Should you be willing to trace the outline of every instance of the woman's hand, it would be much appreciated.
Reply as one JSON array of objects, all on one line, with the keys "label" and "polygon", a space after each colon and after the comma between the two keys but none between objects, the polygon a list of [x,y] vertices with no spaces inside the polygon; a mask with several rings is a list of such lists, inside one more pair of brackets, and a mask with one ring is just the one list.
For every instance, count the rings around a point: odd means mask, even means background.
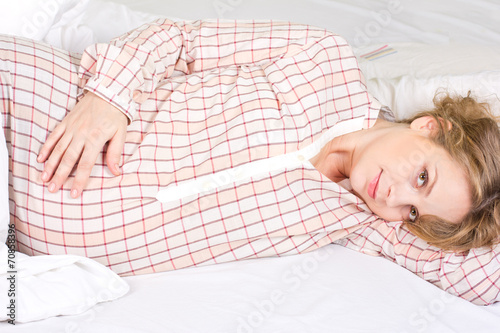
[{"label": "woman's hand", "polygon": [[78,162],[71,193],[72,198],[77,198],[85,187],[93,167],[104,145],[109,141],[106,157],[107,166],[114,175],[120,175],[119,165],[125,140],[127,124],[128,120],[124,113],[96,95],[87,92],[85,96],[79,101],[71,112],[58,124],[42,147],[38,156],[37,161],[41,163],[46,162],[42,177],[44,183],[50,182],[48,190],[53,193],[59,190]]}]

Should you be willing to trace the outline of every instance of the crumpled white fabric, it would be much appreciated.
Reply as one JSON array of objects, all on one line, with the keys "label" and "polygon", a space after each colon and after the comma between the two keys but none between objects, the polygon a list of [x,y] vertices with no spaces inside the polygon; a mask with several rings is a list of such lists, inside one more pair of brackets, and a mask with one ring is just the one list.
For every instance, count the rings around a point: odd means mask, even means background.
[{"label": "crumpled white fabric", "polygon": [[[12,320],[16,323],[33,321],[60,315],[73,315],[81,313],[89,309],[99,302],[110,301],[125,295],[129,289],[128,284],[116,274],[106,267],[95,261],[87,258],[73,255],[56,255],[28,256],[18,252],[14,252],[15,256],[10,258],[15,266],[9,267],[9,249],[5,243],[9,229],[8,225],[10,220],[8,189],[8,157],[2,123],[2,117],[0,117],[0,309],[0,321]],[[12,298],[15,302],[15,308],[12,312],[9,308]]]},{"label": "crumpled white fabric", "polygon": [[[17,273],[12,281],[13,274],[7,272],[7,246],[3,244],[0,253],[0,260],[4,261],[0,275],[0,298],[3,311],[0,311],[0,321],[15,319],[15,323],[21,323],[39,320],[60,315],[74,315],[79,314],[91,308],[99,302],[110,301],[125,295],[129,289],[128,284],[108,268],[90,259],[71,255],[61,255],[29,256],[16,252],[15,260]],[[16,295],[14,317],[10,317],[11,311],[5,308],[10,304],[9,290],[13,290]],[[12,289],[11,281],[16,286]]]},{"label": "crumpled white fabric", "polygon": [[[41,40],[47,43],[71,52],[82,53],[86,47],[97,42],[92,29],[85,24],[84,17],[89,4],[89,0],[80,0],[73,6],[66,6],[66,10],[60,13],[58,20],[55,20],[45,35]],[[65,0],[65,2],[69,2],[72,0]]]},{"label": "crumpled white fabric", "polygon": [[12,1],[2,0],[2,10],[0,13],[0,33],[18,36],[38,40],[42,40],[53,26],[65,24],[69,23],[85,9],[89,0],[34,0]]},{"label": "crumpled white fabric", "polygon": [[[78,53],[83,53],[88,46],[99,42],[107,43],[113,38],[117,37],[133,29],[160,17],[160,16],[133,11],[125,5],[107,1],[97,0],[79,0],[79,2],[75,7],[65,6],[66,10],[55,20],[41,40],[45,42],[68,51]],[[56,0],[60,1],[70,2],[74,0]]]}]

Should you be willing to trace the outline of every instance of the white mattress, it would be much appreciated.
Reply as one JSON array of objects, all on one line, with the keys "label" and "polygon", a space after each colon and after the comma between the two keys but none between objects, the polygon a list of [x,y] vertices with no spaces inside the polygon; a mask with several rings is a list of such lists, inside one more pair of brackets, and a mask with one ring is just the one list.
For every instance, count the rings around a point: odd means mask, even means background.
[{"label": "white mattress", "polygon": [[123,333],[144,332],[199,332],[208,333],[231,332],[298,332],[399,332],[438,332],[442,333],[463,332],[497,332],[500,319],[500,306],[479,307],[447,294],[409,272],[382,258],[366,256],[335,245],[330,245],[313,253],[290,257],[253,260],[126,278],[131,288],[130,292],[120,299],[107,303],[103,303],[80,315],[50,318],[43,321],[18,325],[14,328],[0,325],[2,332],[119,332]]},{"label": "white mattress", "polygon": [[[125,278],[130,286],[128,294],[114,301],[100,304],[77,316],[62,316],[14,326],[0,322],[0,332],[281,332],[500,332],[500,303],[482,308],[451,296],[400,267],[384,259],[363,255],[331,244],[317,252],[298,256],[247,261]],[[188,19],[215,18],[288,20],[322,26],[343,35],[351,42],[359,56],[385,45],[395,50],[394,54],[374,60],[359,57],[374,95],[403,115],[427,103],[436,87],[446,85],[458,91],[474,88],[479,95],[496,103],[500,94],[500,23],[500,4],[494,0],[399,1],[329,0],[251,0],[174,1],[170,0],[117,0],[110,2],[92,0],[70,20],[55,22],[39,39],[77,52],[92,42],[103,42],[138,25],[160,16]]]}]

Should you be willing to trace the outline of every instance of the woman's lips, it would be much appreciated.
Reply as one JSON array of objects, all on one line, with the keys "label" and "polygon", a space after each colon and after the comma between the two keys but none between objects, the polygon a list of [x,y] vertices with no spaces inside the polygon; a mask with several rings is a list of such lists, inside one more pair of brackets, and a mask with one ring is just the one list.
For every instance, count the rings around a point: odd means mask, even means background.
[{"label": "woman's lips", "polygon": [[382,171],[369,183],[367,191],[370,197],[374,199],[376,198],[376,191],[377,191],[380,178]]}]

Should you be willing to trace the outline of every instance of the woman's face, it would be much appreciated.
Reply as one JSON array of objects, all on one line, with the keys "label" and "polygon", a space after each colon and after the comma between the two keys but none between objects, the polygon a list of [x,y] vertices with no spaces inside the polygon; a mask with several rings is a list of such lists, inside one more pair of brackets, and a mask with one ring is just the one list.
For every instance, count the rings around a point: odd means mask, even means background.
[{"label": "woman's face", "polygon": [[379,216],[388,221],[414,220],[418,215],[434,215],[453,223],[459,223],[468,212],[471,206],[470,192],[466,174],[445,150],[430,140],[429,135],[436,126],[434,119],[430,117],[422,117],[414,121],[409,128],[397,128],[383,133],[377,140],[373,140],[365,145],[362,150],[355,153],[353,157],[350,179],[354,192],[361,197],[372,211]]}]

